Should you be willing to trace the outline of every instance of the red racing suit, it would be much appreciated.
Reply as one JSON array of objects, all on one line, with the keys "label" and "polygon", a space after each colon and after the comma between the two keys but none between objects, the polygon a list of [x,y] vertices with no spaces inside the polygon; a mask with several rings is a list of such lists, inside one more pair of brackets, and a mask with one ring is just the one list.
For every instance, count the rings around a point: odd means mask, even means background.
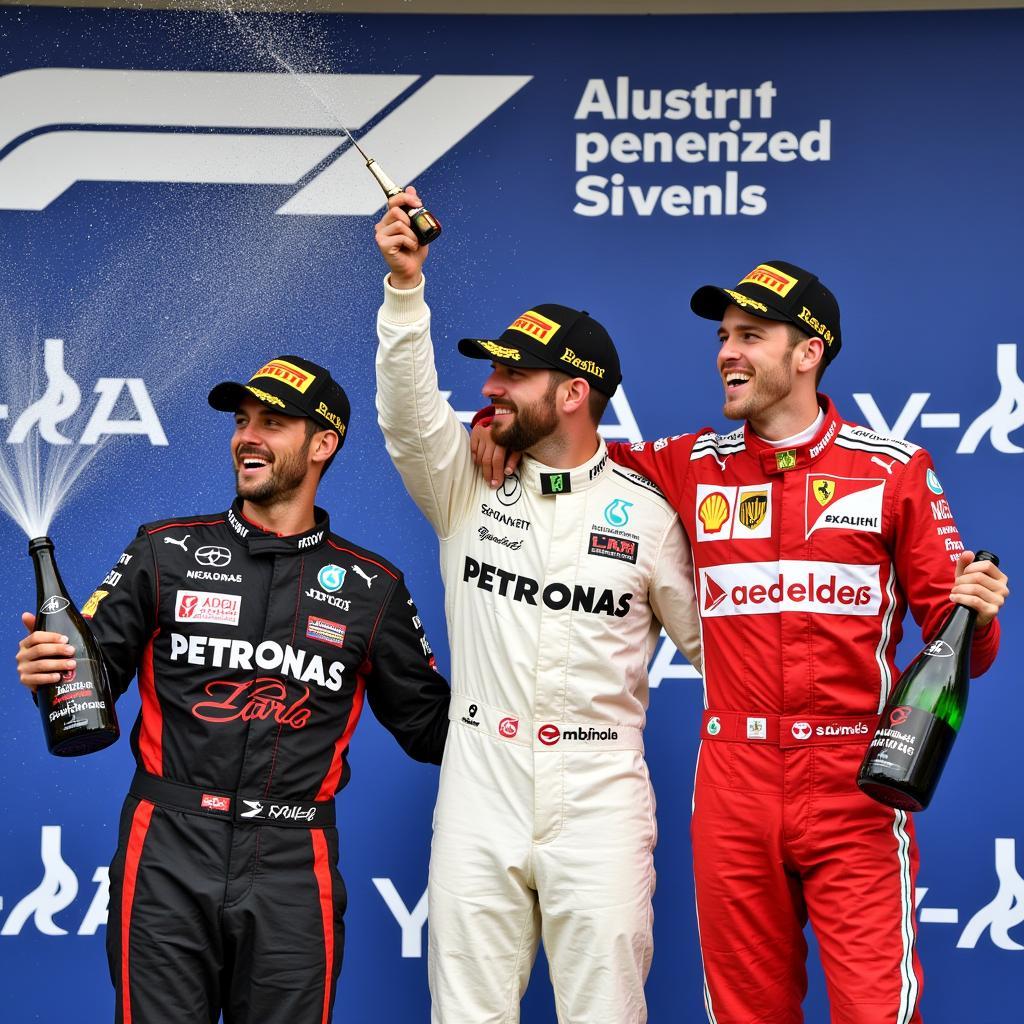
[{"label": "red racing suit", "polygon": [[142,707],[130,739],[138,768],[121,816],[118,849],[112,864],[107,945],[119,1024],[151,1024],[225,1021],[328,1024],[342,959],[345,888],[337,868],[338,833],[334,825],[334,794],[349,781],[348,746],[365,700],[412,758],[440,763],[447,733],[449,697],[400,572],[387,561],[331,532],[327,513],[317,508],[315,527],[300,535],[280,537],[243,518],[239,502],[225,512],[172,519],[144,526],[83,609],[100,646],[115,694],[124,693],[137,671]]},{"label": "red racing suit", "polygon": [[[881,709],[898,675],[894,657],[908,606],[927,640],[937,633],[949,610],[955,560],[964,547],[928,452],[905,441],[886,438],[840,418],[830,400],[820,395],[825,419],[810,442],[787,450],[772,447],[746,427],[723,436],[708,430],[649,443],[609,445],[611,457],[654,481],[676,508],[691,542],[704,656],[705,704],[691,828],[707,1014],[712,1024],[793,1024],[803,1019],[800,1005],[806,990],[804,925],[809,915],[818,939],[835,1024],[909,1024],[920,1020],[921,971],[915,948],[914,884],[919,856],[908,814],[879,805],[857,790],[854,777]],[[999,648],[999,626],[996,620],[975,634],[971,674],[985,672]]]}]

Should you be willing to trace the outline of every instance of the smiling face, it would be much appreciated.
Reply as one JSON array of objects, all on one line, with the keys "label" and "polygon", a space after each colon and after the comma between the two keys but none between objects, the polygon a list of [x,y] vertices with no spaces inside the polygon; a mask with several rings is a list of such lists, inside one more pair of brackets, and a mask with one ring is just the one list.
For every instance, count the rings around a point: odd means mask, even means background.
[{"label": "smiling face", "polygon": [[783,402],[791,395],[796,377],[795,365],[799,356],[799,336],[794,341],[794,329],[785,323],[755,317],[731,304],[725,311],[718,333],[721,344],[717,360],[725,395],[723,414],[730,419],[758,421],[769,410]]},{"label": "smiling face", "polygon": [[556,431],[559,425],[556,397],[558,386],[567,376],[543,369],[522,369],[492,362],[492,371],[482,390],[495,408],[492,436],[498,444],[512,451],[528,451]]},{"label": "smiling face", "polygon": [[230,444],[236,478],[236,489],[239,497],[257,505],[273,504],[291,497],[305,481],[308,474],[317,471],[310,465],[309,452],[313,433],[308,430],[306,418],[281,415],[254,399],[245,399],[235,413],[235,430]]}]

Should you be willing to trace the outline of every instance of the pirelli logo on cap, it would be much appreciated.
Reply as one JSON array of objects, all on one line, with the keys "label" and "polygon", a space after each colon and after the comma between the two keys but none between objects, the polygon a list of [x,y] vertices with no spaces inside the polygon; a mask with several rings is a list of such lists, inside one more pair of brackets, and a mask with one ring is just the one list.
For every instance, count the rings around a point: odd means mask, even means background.
[{"label": "pirelli logo on cap", "polygon": [[560,328],[561,325],[533,310],[528,310],[509,325],[509,330],[516,330],[528,335],[541,343],[546,345]]},{"label": "pirelli logo on cap", "polygon": [[502,359],[510,359],[514,361],[518,361],[522,358],[519,350],[503,346],[494,342],[480,340],[478,343],[480,347],[491,353],[495,358]]},{"label": "pirelli logo on cap", "polygon": [[250,384],[259,378],[264,377],[274,378],[304,394],[315,380],[317,376],[283,359],[276,359],[269,362],[256,372],[250,380]]},{"label": "pirelli logo on cap", "polygon": [[747,283],[756,284],[769,290],[781,297],[785,297],[797,283],[797,279],[767,264],[762,264],[757,267],[741,280],[740,285]]}]

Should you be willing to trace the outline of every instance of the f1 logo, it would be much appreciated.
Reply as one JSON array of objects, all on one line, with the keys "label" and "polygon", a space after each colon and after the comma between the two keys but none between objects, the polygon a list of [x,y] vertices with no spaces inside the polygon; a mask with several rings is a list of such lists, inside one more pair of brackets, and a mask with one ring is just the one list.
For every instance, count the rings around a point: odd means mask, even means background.
[{"label": "f1 logo", "polygon": [[[380,74],[302,74],[37,68],[0,76],[0,152],[15,144],[0,162],[0,209],[42,211],[78,181],[169,182],[224,184],[297,184],[327,160],[326,166],[276,211],[296,215],[371,215],[382,206],[381,190],[343,134],[322,135],[340,126],[330,111],[344,111],[349,127],[355,130],[388,111],[359,141],[370,151],[391,154],[387,168],[401,180],[415,179],[532,80],[524,75],[434,75],[403,100],[399,99],[422,80],[416,75]],[[150,127],[195,129],[191,132],[149,131]]]}]

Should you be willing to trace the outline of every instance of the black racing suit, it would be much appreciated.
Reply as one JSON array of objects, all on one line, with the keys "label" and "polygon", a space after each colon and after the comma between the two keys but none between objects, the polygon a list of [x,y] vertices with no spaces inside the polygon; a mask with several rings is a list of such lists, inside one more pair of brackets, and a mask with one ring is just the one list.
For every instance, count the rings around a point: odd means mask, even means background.
[{"label": "black racing suit", "polygon": [[138,769],[121,816],[118,851],[112,864],[107,942],[119,1022],[216,1021],[284,1021],[295,1024],[329,1021],[342,956],[345,889],[338,870],[333,796],[348,781],[347,748],[366,696],[375,714],[414,759],[440,764],[446,736],[449,698],[400,572],[383,559],[330,532],[327,514],[316,508],[316,526],[306,534],[280,538],[243,519],[238,502],[230,511],[144,525],[84,609],[102,650],[115,694],[123,693],[137,671],[143,706],[130,738]]}]

